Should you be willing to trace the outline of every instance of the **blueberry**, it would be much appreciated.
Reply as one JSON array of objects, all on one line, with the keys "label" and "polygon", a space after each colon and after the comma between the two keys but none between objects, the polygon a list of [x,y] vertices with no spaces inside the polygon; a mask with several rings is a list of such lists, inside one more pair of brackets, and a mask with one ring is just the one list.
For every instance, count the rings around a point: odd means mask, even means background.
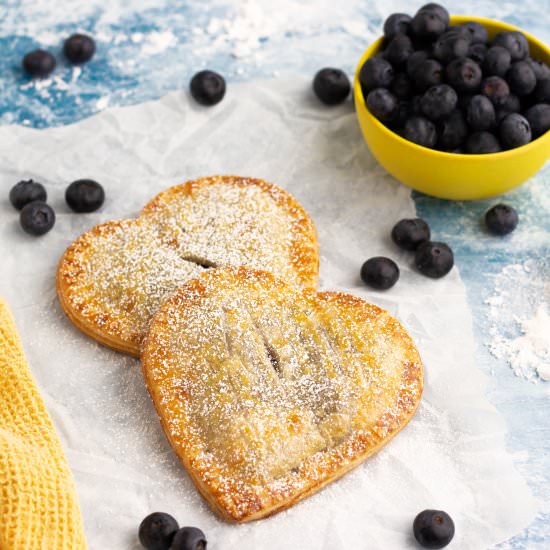
[{"label": "blueberry", "polygon": [[533,140],[541,136],[550,130],[550,105],[546,104],[537,104],[528,109],[525,113],[526,118],[530,124]]},{"label": "blueberry", "polygon": [[220,102],[225,95],[226,89],[225,79],[218,73],[208,70],[204,70],[195,74],[191,80],[190,85],[190,91],[193,98],[200,104],[206,106],[212,106]]},{"label": "blueberry", "polygon": [[485,57],[487,53],[488,49],[486,45],[481,43],[471,43],[468,50],[467,56],[480,66],[484,63]]},{"label": "blueberry", "polygon": [[176,532],[170,550],[206,550],[207,546],[207,542],[204,534],[200,529],[193,527],[183,527]]},{"label": "blueberry", "polygon": [[392,65],[386,60],[379,57],[368,58],[363,65],[359,74],[359,78],[364,94],[366,95],[375,88],[389,88],[394,78],[394,71]]},{"label": "blueberry", "polygon": [[481,44],[485,45],[488,40],[488,31],[484,26],[477,22],[473,21],[470,21],[460,26],[461,29],[467,30],[473,44]]},{"label": "blueberry", "polygon": [[384,88],[378,88],[373,90],[368,94],[366,104],[370,112],[379,120],[385,123],[390,121],[396,117],[398,113],[399,103],[396,97],[391,92]]},{"label": "blueberry", "polygon": [[422,274],[432,278],[440,278],[446,275],[452,268],[454,264],[454,258],[453,253],[449,246],[444,243],[428,241],[419,245],[415,254],[415,264],[417,268]]},{"label": "blueberry", "polygon": [[169,550],[170,546],[179,527],[178,523],[171,515],[160,512],[156,512],[147,516],[141,523],[139,527],[138,536],[141,544],[148,550]]},{"label": "blueberry", "polygon": [[79,213],[87,213],[95,211],[102,206],[105,198],[105,194],[102,186],[94,180],[86,179],[81,179],[71,183],[66,190],[65,197],[67,203],[72,210]]},{"label": "blueberry", "polygon": [[450,15],[448,11],[442,5],[435,3],[428,3],[420,8],[418,12],[432,12],[438,16],[444,23],[447,28],[450,23]]},{"label": "blueberry", "polygon": [[486,96],[480,95],[475,95],[470,102],[467,111],[467,121],[471,128],[476,131],[489,130],[495,125],[496,119],[495,109],[491,101]]},{"label": "blueberry", "polygon": [[485,215],[485,221],[488,231],[494,234],[503,236],[510,233],[515,230],[519,221],[519,217],[516,210],[514,208],[504,204],[497,204],[488,210]]},{"label": "blueberry", "polygon": [[52,54],[42,49],[37,49],[25,55],[22,62],[23,68],[28,74],[34,77],[46,77],[52,73],[56,66],[56,60]]},{"label": "blueberry", "polygon": [[399,99],[404,100],[410,99],[413,93],[413,85],[406,73],[397,73],[390,87],[391,92]]},{"label": "blueberry", "polygon": [[410,103],[410,111],[412,115],[421,116],[422,116],[421,104],[422,102],[422,95],[414,95]]},{"label": "blueberry", "polygon": [[465,151],[469,154],[490,154],[499,152],[502,150],[498,140],[494,134],[486,131],[472,133],[466,140],[465,145]]},{"label": "blueberry", "polygon": [[77,33],[70,36],[64,43],[63,50],[64,54],[69,61],[74,64],[81,64],[89,61],[95,53],[96,49],[96,44],[92,37],[82,34]]},{"label": "blueberry", "polygon": [[392,239],[395,244],[404,250],[413,251],[417,249],[420,244],[430,239],[430,229],[427,223],[423,220],[419,218],[413,219],[401,219],[393,228],[391,234]]},{"label": "blueberry", "polygon": [[419,50],[412,53],[408,58],[407,63],[406,70],[410,79],[414,78],[415,72],[418,66],[429,58],[429,53],[425,50]]},{"label": "blueberry", "polygon": [[424,510],[415,517],[413,524],[413,530],[414,536],[420,545],[426,548],[433,549],[441,549],[448,545],[454,536],[455,530],[454,522],[450,516],[443,511],[433,510]]},{"label": "blueberry", "polygon": [[410,23],[412,19],[409,15],[400,13],[394,13],[387,18],[384,24],[384,34],[387,39],[390,40],[399,34],[407,34],[409,29]]},{"label": "blueberry", "polygon": [[399,278],[399,269],[396,263],[391,259],[384,257],[373,257],[366,261],[361,268],[361,277],[364,283],[369,286],[378,290],[385,290],[393,287]]},{"label": "blueberry", "polygon": [[458,95],[458,100],[457,107],[463,111],[465,114],[467,111],[468,107],[471,100],[476,94],[464,93],[462,93]]},{"label": "blueberry", "polygon": [[435,125],[429,120],[423,117],[413,116],[406,123],[402,134],[404,138],[412,142],[425,147],[432,148],[436,145],[437,139],[437,134]]},{"label": "blueberry", "polygon": [[470,37],[462,34],[454,29],[451,29],[439,37],[433,45],[433,56],[445,65],[454,59],[464,57],[467,55],[471,41]]},{"label": "blueberry", "polygon": [[517,31],[506,31],[497,34],[493,40],[492,45],[495,46],[500,46],[506,48],[510,53],[513,61],[524,60],[529,54],[529,45],[527,39],[523,34]]},{"label": "blueberry", "polygon": [[438,128],[438,145],[442,150],[449,151],[455,150],[457,148],[464,142],[468,134],[468,126],[464,116],[460,110],[455,110],[447,119],[439,123]]},{"label": "blueberry", "polygon": [[506,76],[507,81],[512,92],[520,97],[528,95],[533,92],[537,84],[536,76],[534,71],[528,63],[524,61],[521,61],[513,63]]},{"label": "blueberry", "polygon": [[400,101],[398,106],[398,110],[396,115],[390,122],[386,123],[389,128],[395,131],[399,131],[403,128],[411,114],[411,103],[408,101]]},{"label": "blueberry", "polygon": [[519,98],[514,94],[510,94],[500,107],[500,109],[507,111],[510,113],[515,112],[519,112],[521,109],[521,102]]},{"label": "blueberry", "polygon": [[485,76],[495,76],[504,77],[510,68],[511,67],[512,57],[510,53],[506,48],[499,46],[494,46],[489,48],[486,54],[483,64],[483,72]]},{"label": "blueberry", "polygon": [[550,67],[544,63],[540,61],[534,59],[528,56],[525,60],[531,67],[535,73],[537,81],[550,79]]},{"label": "blueberry", "polygon": [[26,180],[20,181],[10,190],[9,199],[14,208],[21,210],[26,205],[31,202],[36,201],[46,202],[47,198],[47,194],[43,185],[30,179],[31,180]]},{"label": "blueberry", "polygon": [[440,16],[436,11],[421,9],[413,18],[410,25],[410,29],[412,34],[419,39],[424,40],[433,40],[445,32],[448,25]]},{"label": "blueberry", "polygon": [[499,128],[500,142],[505,149],[510,149],[522,146],[530,142],[532,137],[531,127],[527,119],[518,113],[511,113],[504,118],[501,122]]},{"label": "blueberry", "polygon": [[438,61],[431,59],[427,59],[416,66],[413,75],[413,80],[417,91],[424,92],[429,88],[442,82],[443,76],[443,67]]},{"label": "blueberry", "polygon": [[32,235],[39,236],[44,234],[51,230],[55,223],[55,213],[51,207],[45,203],[40,201],[34,201],[25,205],[20,212],[20,223],[24,231]]},{"label": "blueberry", "polygon": [[476,92],[480,86],[482,78],[482,72],[480,66],[473,60],[469,58],[454,59],[446,68],[446,72],[447,82],[459,92]]},{"label": "blueberry", "polygon": [[404,67],[409,57],[414,51],[414,49],[411,40],[407,35],[399,34],[392,39],[385,50],[384,53],[385,58],[391,63],[394,68],[399,68]]},{"label": "blueberry", "polygon": [[458,99],[457,95],[453,88],[445,84],[442,84],[429,88],[422,97],[421,104],[422,113],[429,119],[433,121],[437,121],[446,118],[455,110]]},{"label": "blueberry", "polygon": [[349,80],[346,74],[339,69],[333,68],[323,68],[315,75],[313,83],[313,89],[320,101],[327,105],[336,105],[342,103],[349,95],[351,88]]},{"label": "blueberry", "polygon": [[495,107],[502,107],[506,102],[510,94],[510,89],[508,83],[500,77],[492,76],[483,80],[481,84],[481,92],[490,99]]},{"label": "blueberry", "polygon": [[534,99],[539,103],[550,103],[550,79],[546,79],[538,82],[535,88],[534,93]]}]

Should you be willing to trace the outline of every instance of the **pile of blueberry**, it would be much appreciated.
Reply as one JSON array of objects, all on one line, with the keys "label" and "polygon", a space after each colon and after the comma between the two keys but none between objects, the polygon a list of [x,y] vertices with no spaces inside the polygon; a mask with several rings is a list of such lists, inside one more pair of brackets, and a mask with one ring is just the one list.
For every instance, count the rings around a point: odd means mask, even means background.
[{"label": "pile of blueberry", "polygon": [[384,48],[381,53],[367,60],[360,70],[359,78],[369,111],[389,128],[406,139],[422,146],[448,152],[470,154],[487,154],[515,148],[526,144],[550,130],[550,67],[530,57],[528,41],[522,33],[514,31],[500,32],[490,42],[486,28],[474,21],[450,28],[450,14],[441,5],[431,3],[421,8],[414,17],[399,13],[390,15],[384,25]]},{"label": "pile of blueberry", "polygon": [[[47,193],[45,187],[40,183],[31,180],[19,181],[11,190],[9,194],[9,199],[13,207],[20,211],[20,223],[24,231],[35,236],[43,235],[51,230],[55,223],[55,213],[52,207],[47,204]],[[71,183],[65,191],[65,200],[73,212],[82,213],[92,212],[100,208],[104,201],[105,194],[102,186],[94,180],[86,179],[80,179]]]},{"label": "pile of blueberry", "polygon": [[[420,273],[428,277],[436,279],[445,276],[452,268],[454,264],[454,257],[451,249],[446,243],[430,241],[431,233],[429,225],[422,219],[416,218],[414,219],[402,219],[392,228],[391,237],[394,243],[401,249],[415,253],[415,266]],[[394,261],[386,257],[373,257],[366,261],[361,268],[361,278],[365,284],[378,290],[385,290],[393,287],[399,278],[400,273],[399,268]],[[517,226],[519,219],[517,212],[513,207],[503,204],[497,204],[488,210],[485,215],[485,223],[488,231],[493,234],[502,236],[511,233]]]},{"label": "pile of blueberry", "polygon": [[[68,61],[74,64],[82,64],[89,61],[93,56],[96,50],[96,44],[92,37],[78,33],[72,35],[65,40],[63,48],[64,54]],[[47,51],[42,49],[36,49],[26,54],[23,59],[22,65],[26,73],[33,77],[43,78],[49,76],[55,68],[57,63],[54,55]]]},{"label": "pile of blueberry", "polygon": [[206,550],[207,546],[207,542],[204,534],[200,529],[193,527],[186,527],[180,528],[175,518],[168,514],[160,512],[156,512],[147,516],[141,523],[139,527],[138,534],[139,540],[143,547],[148,550]]}]

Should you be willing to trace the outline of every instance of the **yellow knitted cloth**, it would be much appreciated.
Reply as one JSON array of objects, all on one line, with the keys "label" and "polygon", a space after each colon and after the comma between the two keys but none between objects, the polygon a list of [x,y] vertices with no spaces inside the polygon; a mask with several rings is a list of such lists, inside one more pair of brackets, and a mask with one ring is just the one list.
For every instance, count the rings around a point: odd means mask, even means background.
[{"label": "yellow knitted cloth", "polygon": [[0,550],[81,550],[86,548],[83,526],[72,476],[53,426],[24,357],[21,345],[12,316],[4,302],[0,298]]}]

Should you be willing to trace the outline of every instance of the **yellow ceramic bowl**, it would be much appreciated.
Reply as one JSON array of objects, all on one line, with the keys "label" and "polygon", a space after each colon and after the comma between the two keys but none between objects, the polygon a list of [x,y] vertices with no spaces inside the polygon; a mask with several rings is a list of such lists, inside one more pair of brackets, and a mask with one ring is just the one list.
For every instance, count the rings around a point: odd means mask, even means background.
[{"label": "yellow ceramic bowl", "polygon": [[[465,155],[440,152],[417,145],[402,138],[387,128],[368,111],[358,77],[360,69],[366,60],[380,51],[384,39],[380,38],[368,48],[360,60],[356,73],[354,85],[354,96],[357,114],[363,135],[372,153],[384,168],[403,184],[416,190],[440,198],[458,200],[479,199],[503,193],[516,187],[535,174],[550,157],[550,131],[527,145],[509,151],[484,155]],[[452,16],[450,25],[457,25],[470,21],[476,21],[485,26],[491,38],[500,31],[521,30],[504,23],[478,17]],[[541,42],[522,30],[529,41],[532,56],[550,65],[550,49]]]}]

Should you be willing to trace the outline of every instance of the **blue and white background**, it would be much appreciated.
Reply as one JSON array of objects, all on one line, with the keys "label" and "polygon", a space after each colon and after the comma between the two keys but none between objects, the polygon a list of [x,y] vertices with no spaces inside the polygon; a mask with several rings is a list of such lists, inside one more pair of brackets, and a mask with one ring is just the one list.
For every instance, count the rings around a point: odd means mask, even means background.
[{"label": "blue and white background", "polygon": [[[281,76],[312,76],[323,66],[339,66],[352,75],[359,56],[380,31],[384,18],[394,11],[413,12],[422,2],[367,0],[256,1],[150,0],[73,0],[57,3],[46,0],[3,0],[0,10],[0,123],[42,128],[70,124],[112,106],[128,105],[159,98],[173,90],[186,89],[193,74],[203,68],[217,70],[231,83]],[[478,366],[491,377],[487,396],[505,418],[509,429],[507,444],[518,468],[540,501],[540,514],[525,531],[498,548],[550,548],[550,382],[541,380],[529,365],[520,372],[515,354],[507,344],[520,336],[521,320],[533,319],[541,307],[548,307],[550,278],[550,170],[547,166],[532,181],[507,195],[505,201],[517,208],[522,222],[514,234],[501,240],[486,235],[481,222],[484,211],[498,199],[472,202],[447,202],[416,194],[417,212],[430,223],[434,235],[452,246],[474,316]],[[550,40],[550,0],[527,0],[523,2],[449,0],[446,4],[450,12],[494,17],[524,28],[548,44]],[[91,34],[97,41],[98,51],[89,65],[73,68],[61,57],[62,40],[77,30]],[[58,67],[51,79],[31,82],[21,73],[20,62],[25,53],[37,47],[48,49],[58,57]]]}]

